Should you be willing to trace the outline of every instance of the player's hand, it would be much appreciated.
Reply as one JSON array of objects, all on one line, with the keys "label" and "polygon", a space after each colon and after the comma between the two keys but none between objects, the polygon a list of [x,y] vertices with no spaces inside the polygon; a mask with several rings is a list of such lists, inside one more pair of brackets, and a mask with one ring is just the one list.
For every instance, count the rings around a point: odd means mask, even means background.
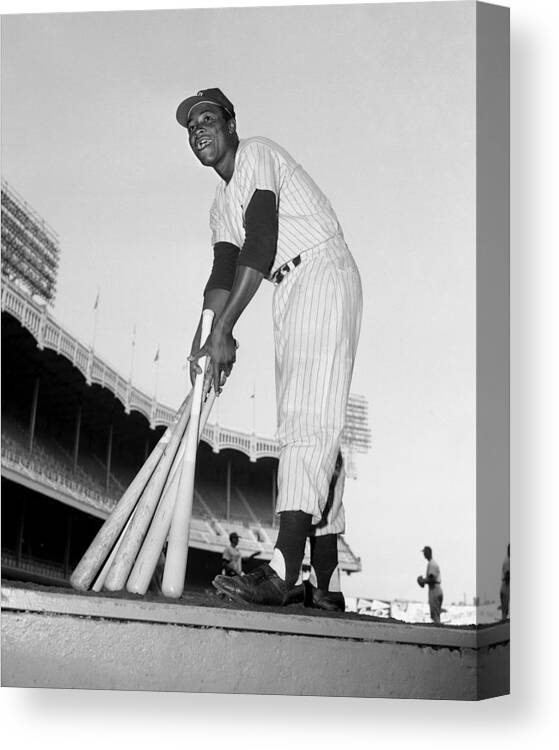
[{"label": "player's hand", "polygon": [[209,386],[213,385],[216,395],[221,394],[222,387],[229,376],[236,360],[236,352],[238,345],[231,332],[223,330],[218,323],[214,328],[204,344],[198,351],[192,353],[188,359],[191,364],[191,371],[194,370],[195,375],[202,371],[198,362],[200,358],[206,356],[210,357],[209,375]]}]

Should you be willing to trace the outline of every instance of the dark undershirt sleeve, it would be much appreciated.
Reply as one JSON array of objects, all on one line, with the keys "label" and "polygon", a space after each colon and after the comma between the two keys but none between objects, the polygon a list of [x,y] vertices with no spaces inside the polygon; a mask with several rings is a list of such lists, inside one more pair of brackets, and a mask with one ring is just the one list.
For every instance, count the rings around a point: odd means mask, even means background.
[{"label": "dark undershirt sleeve", "polygon": [[208,291],[216,288],[230,291],[232,287],[237,265],[237,260],[239,253],[239,249],[237,246],[227,242],[217,242],[214,246],[214,260],[212,270],[204,291],[204,294]]},{"label": "dark undershirt sleeve", "polygon": [[244,265],[255,269],[268,276],[275,258],[278,238],[278,216],[276,196],[274,192],[267,190],[260,190],[256,189],[245,212],[245,241],[237,261],[238,265]]}]

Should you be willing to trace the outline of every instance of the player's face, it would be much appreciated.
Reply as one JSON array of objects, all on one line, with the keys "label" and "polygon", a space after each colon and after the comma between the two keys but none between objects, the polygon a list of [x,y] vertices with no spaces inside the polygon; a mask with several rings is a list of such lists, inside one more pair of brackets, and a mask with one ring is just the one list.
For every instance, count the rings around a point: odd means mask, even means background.
[{"label": "player's face", "polygon": [[190,147],[200,162],[204,165],[218,169],[218,171],[234,159],[236,141],[235,136],[235,120],[226,121],[221,107],[211,104],[204,104],[197,105],[192,111],[187,124],[188,135]]}]

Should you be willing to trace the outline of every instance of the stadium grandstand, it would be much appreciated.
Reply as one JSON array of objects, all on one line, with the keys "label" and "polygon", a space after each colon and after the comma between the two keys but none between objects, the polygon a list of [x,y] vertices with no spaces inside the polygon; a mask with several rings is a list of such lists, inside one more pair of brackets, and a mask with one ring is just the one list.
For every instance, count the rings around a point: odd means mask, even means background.
[{"label": "stadium grandstand", "polygon": [[[98,530],[175,415],[175,410],[144,394],[56,320],[51,312],[60,250],[57,235],[6,183],[2,183],[2,468],[2,577],[55,585],[69,585],[69,576]],[[260,553],[256,559],[247,561],[247,569],[270,557],[277,533],[274,511],[278,449],[276,441],[209,423],[204,430],[198,453],[193,514],[190,531],[187,582],[194,585],[208,584],[220,568],[221,554],[232,531],[239,533],[242,556]],[[366,400],[353,395],[348,406],[348,423],[342,448],[349,468],[354,451],[365,452],[369,447]],[[340,566],[347,574],[359,571],[362,566],[345,539],[340,538]]]}]

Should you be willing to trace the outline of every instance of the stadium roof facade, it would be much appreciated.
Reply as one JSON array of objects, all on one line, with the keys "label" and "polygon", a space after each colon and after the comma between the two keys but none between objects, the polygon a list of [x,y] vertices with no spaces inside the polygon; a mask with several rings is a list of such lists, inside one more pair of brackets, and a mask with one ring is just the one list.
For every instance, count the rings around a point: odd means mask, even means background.
[{"label": "stadium roof facade", "polygon": [[[88,386],[95,384],[109,390],[123,405],[125,413],[138,412],[148,419],[151,429],[172,424],[177,409],[160,403],[134,386],[99,356],[92,348],[87,346],[57,322],[48,309],[47,305],[38,303],[30,298],[22,288],[3,277],[2,290],[2,311],[10,313],[33,337],[39,350],[49,349],[64,357],[77,371],[73,377],[78,380],[84,379]],[[217,425],[206,425],[202,438],[217,452],[228,448],[244,452],[252,462],[266,456],[275,457],[280,453],[277,441],[252,434],[247,434]],[[70,378],[71,372],[65,374]]]}]

